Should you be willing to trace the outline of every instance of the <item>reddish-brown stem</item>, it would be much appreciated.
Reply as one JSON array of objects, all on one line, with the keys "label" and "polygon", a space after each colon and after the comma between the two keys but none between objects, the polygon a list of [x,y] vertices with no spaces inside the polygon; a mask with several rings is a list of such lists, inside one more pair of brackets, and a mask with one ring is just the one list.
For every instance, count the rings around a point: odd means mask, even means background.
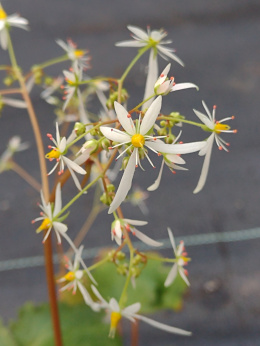
[{"label": "reddish-brown stem", "polygon": [[0,95],[13,94],[18,93],[22,93],[22,90],[17,88],[18,89],[8,89],[0,90]]},{"label": "reddish-brown stem", "polygon": [[138,330],[139,325],[138,320],[134,320],[136,321],[133,324],[132,322],[131,335],[131,346],[138,346],[138,342],[139,332],[138,334],[139,330]]}]

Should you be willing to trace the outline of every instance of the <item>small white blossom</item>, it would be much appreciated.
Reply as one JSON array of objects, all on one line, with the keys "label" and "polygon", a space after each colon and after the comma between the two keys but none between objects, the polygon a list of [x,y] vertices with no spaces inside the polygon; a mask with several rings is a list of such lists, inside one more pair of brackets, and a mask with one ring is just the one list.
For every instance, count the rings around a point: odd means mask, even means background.
[{"label": "small white blossom", "polygon": [[134,323],[136,323],[136,320],[140,320],[156,328],[172,333],[181,335],[190,336],[191,332],[178,328],[161,323],[151,319],[145,316],[137,314],[141,307],[141,304],[138,302],[128,306],[129,307],[123,308],[121,307],[115,298],[111,298],[108,303],[101,295],[95,286],[92,285],[91,287],[94,293],[99,300],[100,307],[106,310],[107,313],[110,314],[110,328],[109,337],[113,338],[115,336],[116,330],[118,323],[121,319],[123,317],[129,320]]},{"label": "small white blossom", "polygon": [[0,173],[1,173],[6,170],[9,170],[11,165],[10,161],[15,153],[18,152],[25,150],[29,147],[29,144],[25,142],[26,143],[21,143],[21,139],[19,136],[15,136],[11,138],[8,143],[7,148],[1,156],[0,159]]},{"label": "small white blossom", "polygon": [[175,279],[178,273],[179,273],[182,278],[187,285],[190,286],[189,280],[188,280],[187,276],[188,272],[182,267],[185,266],[190,260],[191,259],[187,257],[187,253],[185,252],[184,243],[182,240],[176,249],[176,247],[173,235],[170,229],[171,228],[168,228],[168,232],[171,244],[173,248],[175,259],[176,261],[170,271],[168,275],[164,284],[165,288],[166,287],[170,286]]},{"label": "small white blossom", "polygon": [[54,146],[49,146],[49,149],[53,149],[48,153],[47,153],[45,157],[51,161],[55,159],[56,159],[56,163],[52,170],[47,174],[50,175],[57,167],[60,163],[60,170],[58,173],[59,175],[63,173],[64,171],[65,165],[67,166],[74,181],[78,189],[81,190],[81,187],[78,179],[74,171],[85,176],[86,172],[81,166],[75,162],[69,159],[65,156],[67,152],[67,146],[68,142],[65,137],[60,137],[59,129],[58,127],[58,123],[56,123],[56,139],[53,138],[51,134],[46,134],[49,138],[54,144]]},{"label": "small white blossom", "polygon": [[41,224],[36,231],[38,233],[42,231],[46,231],[45,238],[44,236],[43,243],[44,243],[48,237],[52,229],[53,229],[56,235],[58,243],[61,244],[61,238],[67,230],[69,228],[65,224],[60,221],[64,221],[64,216],[57,216],[60,212],[62,208],[61,187],[60,183],[56,186],[55,199],[54,207],[50,202],[46,203],[43,194],[41,190],[41,199],[42,203],[40,207],[42,211],[42,216],[33,220],[32,223],[43,220]]},{"label": "small white blossom", "polygon": [[124,129],[125,132],[109,127],[101,126],[100,130],[107,139],[120,143],[111,148],[114,148],[123,145],[128,145],[127,147],[117,158],[123,155],[127,150],[131,149],[133,150],[128,162],[116,194],[110,206],[109,213],[112,213],[123,201],[127,195],[129,190],[130,190],[135,169],[139,165],[142,167],[140,163],[140,152],[145,156],[153,167],[154,166],[147,153],[147,149],[149,149],[157,154],[163,153],[174,154],[180,154],[191,153],[200,150],[205,144],[205,142],[198,142],[182,144],[169,145],[160,140],[161,136],[157,137],[148,135],[149,132],[153,127],[161,108],[162,97],[158,96],[149,107],[142,120],[137,121],[135,126],[131,116],[123,106],[116,102],[115,103],[115,110],[120,123]]},{"label": "small white blossom", "polygon": [[63,107],[63,110],[65,110],[73,96],[78,91],[78,87],[79,83],[82,79],[82,69],[74,68],[73,70],[69,71],[64,70],[63,73],[65,77],[65,79],[67,83],[65,87],[64,88],[64,95],[66,95],[62,98],[65,100]]},{"label": "small white blossom", "polygon": [[67,54],[69,59],[71,60],[73,64],[73,68],[80,68],[85,70],[89,68],[90,68],[90,62],[91,58],[87,55],[88,51],[86,50],[77,49],[77,45],[70,39],[67,40],[67,43],[59,39],[55,42],[63,49],[64,49]]},{"label": "small white blossom", "polygon": [[28,30],[28,20],[19,16],[18,14],[14,14],[9,16],[8,17],[2,6],[0,2],[0,42],[2,49],[6,50],[8,46],[8,31],[11,26],[20,28],[26,30]]},{"label": "small white blossom", "polygon": [[[78,289],[79,289],[84,299],[85,303],[89,306],[95,311],[99,311],[101,309],[100,308],[99,304],[95,303],[91,297],[87,290],[81,281],[84,275],[84,270],[80,269],[80,264],[83,260],[82,261],[82,256],[83,246],[81,246],[75,254],[74,262],[72,265],[72,262],[66,257],[65,256],[66,266],[68,273],[58,280],[59,283],[68,282],[68,283],[61,288],[60,291],[68,290],[72,289],[72,293],[75,294],[77,290]],[[87,274],[90,275],[89,270],[87,270]],[[84,269],[86,270],[86,268],[84,265]]]},{"label": "small white blossom", "polygon": [[167,78],[168,74],[170,70],[171,64],[168,64],[159,77],[154,86],[154,92],[158,95],[167,95],[168,93],[189,88],[196,88],[198,91],[198,87],[195,84],[191,83],[182,83],[176,84],[174,81],[174,77],[170,77],[170,79]]},{"label": "small white blossom", "polygon": [[163,245],[163,244],[154,240],[146,235],[135,228],[135,226],[142,226],[147,224],[147,222],[145,221],[126,219],[117,219],[112,223],[111,228],[111,234],[112,240],[116,239],[115,240],[119,246],[121,245],[122,241],[123,234],[122,230],[124,227],[126,231],[131,233],[144,243],[150,246],[158,247]]},{"label": "small white blossom", "polygon": [[219,121],[215,121],[215,116],[216,106],[214,106],[211,114],[207,106],[203,100],[202,102],[203,106],[207,114],[206,115],[197,110],[193,110],[197,116],[205,125],[205,130],[213,133],[208,137],[206,141],[206,145],[200,150],[199,155],[205,157],[199,181],[193,193],[197,193],[202,190],[205,184],[207,177],[211,155],[214,139],[220,150],[224,150],[228,152],[227,146],[230,145],[220,137],[220,134],[225,133],[236,133],[238,130],[231,130],[229,125],[223,123],[223,122],[234,119],[234,116],[224,118]]}]

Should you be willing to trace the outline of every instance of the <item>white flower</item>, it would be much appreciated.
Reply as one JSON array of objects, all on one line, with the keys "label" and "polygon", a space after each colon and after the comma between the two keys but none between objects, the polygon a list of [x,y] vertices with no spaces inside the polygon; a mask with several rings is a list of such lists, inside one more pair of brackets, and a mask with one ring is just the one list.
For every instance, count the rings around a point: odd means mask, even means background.
[{"label": "white flower", "polygon": [[21,100],[6,97],[2,97],[0,94],[0,108],[1,110],[3,105],[7,105],[16,108],[27,108],[27,106],[25,102]]},{"label": "white flower", "polygon": [[[152,30],[152,32],[148,26],[146,32],[140,28],[133,26],[126,27],[133,33],[134,40],[116,43],[116,46],[125,47],[144,47],[148,46],[151,49],[149,58],[147,78],[144,96],[144,100],[151,96],[153,92],[154,85],[158,76],[158,69],[157,54],[159,54],[163,59],[167,60],[170,58],[174,60],[180,64],[180,65],[184,66],[183,62],[174,54],[174,49],[166,47],[164,46],[173,42],[170,40],[163,40],[167,35],[166,31],[162,30]],[[153,99],[151,99],[142,106],[142,110],[148,107],[151,103]]]},{"label": "white flower", "polygon": [[28,20],[19,16],[20,15],[15,14],[8,16],[7,15],[2,6],[0,2],[0,41],[1,47],[5,50],[7,49],[8,45],[8,31],[11,26],[17,27],[26,30],[28,30]]},{"label": "white flower", "polygon": [[154,327],[171,333],[182,335],[190,336],[191,332],[186,331],[182,329],[170,326],[156,321],[144,316],[137,314],[141,307],[141,304],[138,302],[131,305],[125,308],[121,308],[119,304],[115,298],[111,298],[108,303],[101,295],[95,286],[91,285],[92,289],[94,293],[99,300],[100,307],[106,310],[110,315],[110,328],[109,337],[113,338],[115,336],[116,330],[118,323],[121,319],[123,317],[129,320],[134,323],[138,320],[141,320]]},{"label": "white flower", "polygon": [[163,244],[152,239],[146,235],[135,228],[135,226],[142,226],[148,224],[146,223],[148,222],[144,221],[125,219],[117,219],[112,223],[111,228],[111,234],[112,240],[116,239],[115,240],[119,246],[121,245],[122,241],[123,234],[122,230],[124,227],[126,231],[130,232],[139,239],[146,244],[150,246],[156,246],[154,247],[162,246]]},{"label": "white flower", "polygon": [[185,265],[191,260],[187,257],[187,253],[185,252],[184,243],[182,240],[176,249],[176,247],[173,235],[170,229],[171,228],[168,228],[168,232],[171,244],[173,248],[175,259],[176,261],[170,271],[168,275],[164,284],[165,288],[166,287],[170,286],[175,279],[178,273],[179,273],[182,278],[187,285],[190,286],[189,279],[188,281],[187,275],[187,271],[182,267]]},{"label": "white flower", "polygon": [[60,164],[60,170],[58,173],[59,175],[63,173],[64,171],[65,165],[67,166],[74,181],[78,189],[81,190],[81,187],[79,181],[74,172],[74,171],[80,174],[85,175],[86,171],[75,162],[74,162],[66,157],[65,155],[67,152],[67,145],[68,143],[65,137],[60,137],[59,129],[58,127],[58,123],[56,123],[56,140],[53,138],[51,134],[47,134],[47,135],[52,142],[53,142],[55,146],[49,146],[49,149],[53,149],[48,153],[47,153],[45,157],[51,161],[55,159],[57,161],[55,165],[51,171],[47,174],[49,175],[54,171],[59,164]]},{"label": "white flower", "polygon": [[228,152],[227,146],[230,145],[220,137],[220,133],[236,133],[238,130],[230,130],[230,126],[226,124],[223,124],[223,122],[234,119],[235,116],[227,117],[219,121],[215,121],[215,114],[216,106],[213,106],[212,115],[204,101],[202,101],[203,106],[207,114],[206,115],[194,109],[194,111],[197,116],[205,125],[204,131],[213,132],[206,141],[205,147],[200,150],[199,155],[205,157],[199,181],[193,193],[197,193],[202,190],[205,184],[209,168],[209,166],[214,139],[220,150],[224,150]]},{"label": "white flower", "polygon": [[82,69],[74,68],[73,70],[69,71],[64,70],[63,73],[65,77],[65,79],[67,83],[65,87],[63,88],[65,89],[64,92],[65,96],[62,98],[66,101],[65,102],[63,106],[63,110],[67,109],[66,108],[73,96],[78,90],[79,83],[82,79]]},{"label": "white flower", "polygon": [[[84,275],[84,270],[80,269],[79,268],[82,261],[82,256],[83,246],[81,246],[78,250],[75,255],[74,261],[73,265],[72,262],[66,257],[65,259],[66,263],[66,267],[68,270],[67,274],[58,280],[59,283],[68,282],[67,284],[60,289],[60,291],[68,290],[72,289],[72,293],[75,294],[77,290],[78,289],[79,289],[84,299],[85,303],[89,306],[95,311],[99,311],[101,309],[100,308],[99,304],[94,302],[87,290],[81,282]],[[89,275],[89,271],[87,270],[88,275]]]},{"label": "white flower", "polygon": [[77,49],[77,46],[71,39],[67,40],[67,43],[59,39],[55,42],[63,49],[64,49],[67,54],[69,59],[71,60],[73,64],[73,68],[77,67],[85,70],[86,69],[90,68],[90,62],[91,58],[87,55],[85,54],[89,53],[85,50],[83,50]]},{"label": "white flower", "polygon": [[32,223],[42,220],[40,227],[35,231],[38,233],[42,231],[47,231],[43,240],[43,244],[48,237],[52,229],[53,229],[56,235],[59,245],[61,242],[61,235],[62,237],[67,230],[69,228],[64,224],[62,222],[67,215],[63,216],[57,216],[60,212],[62,208],[61,189],[60,183],[56,186],[55,199],[54,207],[50,202],[46,203],[43,194],[41,190],[41,198],[42,204],[39,206],[42,210],[42,216],[32,221]]},{"label": "white flower", "polygon": [[115,110],[120,123],[126,132],[121,131],[110,127],[101,126],[100,129],[104,136],[111,140],[120,143],[111,148],[113,148],[127,144],[127,148],[118,156],[118,158],[125,153],[129,148],[133,150],[128,162],[116,194],[110,206],[109,213],[112,213],[123,201],[127,195],[129,190],[130,190],[135,169],[139,165],[142,167],[140,163],[140,153],[142,153],[148,160],[153,167],[154,166],[147,153],[147,148],[158,154],[162,153],[173,154],[181,154],[194,152],[200,150],[205,144],[205,142],[197,142],[185,144],[181,144],[169,145],[160,140],[161,136],[157,137],[148,135],[149,132],[153,127],[161,108],[162,97],[158,96],[149,107],[142,120],[137,121],[135,126],[131,116],[123,106],[116,102],[115,103]]},{"label": "white flower", "polygon": [[148,199],[149,195],[146,191],[142,190],[140,187],[136,186],[134,186],[131,194],[129,194],[127,201],[131,203],[134,206],[138,206],[143,214],[145,215],[149,214],[149,211],[147,206],[145,200]]},{"label": "white flower", "polygon": [[29,144],[27,143],[21,143],[21,138],[18,136],[14,136],[9,140],[7,148],[1,156],[0,159],[0,173],[11,168],[11,164],[10,161],[15,153],[18,152],[25,150],[29,147]]},{"label": "white flower", "polygon": [[166,95],[171,92],[184,89],[190,88],[194,88],[199,89],[195,84],[191,83],[182,83],[176,84],[174,81],[174,77],[170,77],[170,79],[166,79],[169,72],[171,65],[172,64],[168,64],[159,77],[154,86],[154,90],[157,95]]},{"label": "white flower", "polygon": [[60,88],[64,80],[65,79],[61,76],[55,78],[50,86],[46,87],[44,91],[41,92],[40,96],[48,103],[52,105],[57,105],[59,101],[58,100],[53,94],[56,90]]}]

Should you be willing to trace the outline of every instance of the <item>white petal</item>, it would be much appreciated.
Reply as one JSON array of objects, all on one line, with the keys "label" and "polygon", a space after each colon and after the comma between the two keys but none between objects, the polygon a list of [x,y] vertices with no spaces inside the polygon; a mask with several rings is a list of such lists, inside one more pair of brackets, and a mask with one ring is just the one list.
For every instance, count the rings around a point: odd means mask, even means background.
[{"label": "white petal", "polygon": [[148,34],[142,29],[138,27],[129,25],[127,26],[128,30],[129,30],[135,35],[139,38],[145,41],[149,39]]},{"label": "white petal", "polygon": [[140,128],[140,132],[143,136],[144,135],[151,129],[154,124],[161,109],[162,101],[162,97],[160,96],[158,96],[153,102],[148,109],[142,121]]},{"label": "white petal", "polygon": [[185,164],[186,163],[184,159],[180,156],[176,154],[166,154],[166,158],[170,161],[171,161],[171,163],[181,164]]},{"label": "white petal", "polygon": [[63,41],[61,39],[57,39],[56,42],[61,48],[67,52],[68,52],[69,48],[68,50],[68,45]]},{"label": "white petal", "polygon": [[164,47],[161,46],[163,45],[157,45],[158,51],[162,53],[168,57],[169,57],[177,62],[181,65],[184,66],[184,64],[180,58],[179,58],[168,49]]},{"label": "white petal", "polygon": [[115,110],[120,123],[126,132],[133,135],[135,133],[135,129],[132,126],[132,122],[131,118],[128,118],[128,112],[122,105],[115,101],[114,104]]},{"label": "white petal", "polygon": [[168,332],[177,334],[182,335],[186,335],[188,336],[192,334],[192,333],[179,328],[174,327],[158,322],[144,316],[135,314],[134,317],[147,323],[157,328]]},{"label": "white petal", "polygon": [[178,271],[178,267],[176,263],[172,266],[172,267],[165,281],[164,286],[166,287],[170,286],[175,279],[177,275]]},{"label": "white petal", "polygon": [[135,148],[132,154],[131,155],[126,168],[124,172],[118,188],[115,196],[112,203],[111,204],[108,212],[109,214],[116,210],[124,200],[126,197],[131,187],[134,174],[135,170],[135,166],[136,152],[138,149]]},{"label": "white petal", "polygon": [[205,184],[208,173],[209,165],[211,156],[212,148],[214,140],[214,136],[210,136],[207,141],[208,145],[207,150],[203,164],[203,165],[200,177],[197,185],[193,192],[194,194],[199,192],[200,191],[201,191]]},{"label": "white petal", "polygon": [[21,100],[14,99],[3,97],[2,100],[3,103],[10,106],[17,108],[27,108],[27,106],[25,102]]},{"label": "white petal", "polygon": [[[154,94],[154,86],[158,77],[158,68],[157,55],[155,54],[153,49],[151,49],[150,52],[149,60],[148,65],[148,72],[147,76],[146,83],[145,91],[143,100],[147,99],[149,97]],[[153,100],[153,98],[152,97],[149,101],[145,102],[142,106],[142,110],[147,109],[145,108],[149,107]]]},{"label": "white petal", "polygon": [[184,272],[184,269],[181,267],[179,267],[179,273],[182,278],[187,285],[190,286],[190,283],[187,277]]},{"label": "white petal", "polygon": [[109,306],[112,311],[116,312],[120,312],[120,308],[118,303],[115,298],[111,298],[109,302]]},{"label": "white petal", "polygon": [[199,90],[199,87],[196,85],[192,83],[178,83],[180,84],[176,84],[171,88],[171,92],[175,91],[180,90],[191,88],[197,88],[195,89]]},{"label": "white petal", "polygon": [[167,144],[161,141],[157,140],[156,141],[150,142],[149,141],[149,146],[157,151],[162,153],[173,154],[183,154],[192,153],[201,150],[205,145],[205,141],[180,144],[176,144],[172,145],[173,144]]},{"label": "white petal", "polygon": [[128,224],[136,226],[142,226],[148,224],[148,222],[144,221],[137,220],[127,219],[123,219],[125,223],[126,222]]},{"label": "white petal", "polygon": [[124,41],[116,43],[115,45],[118,47],[142,47],[146,45],[146,43],[134,40],[127,40],[129,41]]},{"label": "white petal", "polygon": [[127,142],[131,142],[131,137],[126,133],[119,130],[116,130],[110,127],[101,126],[100,129],[100,130],[105,137],[115,142],[123,143]]},{"label": "white petal", "polygon": [[138,302],[133,304],[132,304],[127,307],[126,308],[122,310],[122,314],[124,315],[128,315],[135,314],[140,310],[141,306],[142,305]]},{"label": "white petal", "polygon": [[143,242],[150,246],[158,247],[163,245],[163,243],[159,242],[156,241],[149,237],[143,233],[136,229],[134,231],[136,237],[142,241]]},{"label": "white petal", "polygon": [[87,172],[80,166],[76,163],[64,156],[63,157],[64,162],[65,160],[66,165],[72,169],[76,172],[80,174],[85,175]]},{"label": "white petal", "polygon": [[56,231],[62,234],[66,232],[68,228],[66,225],[60,222],[58,222],[54,221],[53,223],[53,227],[54,227]]},{"label": "white petal", "polygon": [[146,189],[149,191],[154,191],[159,187],[162,175],[164,164],[164,160],[162,160],[162,162],[160,170],[157,178],[153,184]]},{"label": "white petal", "polygon": [[197,116],[209,129],[213,129],[214,127],[214,123],[205,115],[199,111],[198,111],[194,109],[193,110],[194,112]]},{"label": "white petal", "polygon": [[97,289],[94,285],[91,285],[91,288],[93,292],[96,296],[101,302],[103,307],[108,308],[109,308],[109,305],[101,295]]},{"label": "white petal", "polygon": [[72,178],[75,184],[79,191],[83,190],[82,189],[81,185],[80,184],[79,180],[74,172],[69,165],[68,168],[70,172]]},{"label": "white petal", "polygon": [[176,248],[175,241],[171,230],[169,227],[167,228],[170,241],[174,251],[174,254],[176,254]]},{"label": "white petal", "polygon": [[1,29],[0,34],[1,47],[5,50],[7,49],[8,45],[8,35],[6,30],[8,30],[5,27]]},{"label": "white petal", "polygon": [[60,212],[62,207],[61,190],[61,185],[62,184],[58,183],[56,188],[55,197],[55,205],[53,215],[55,216]]}]

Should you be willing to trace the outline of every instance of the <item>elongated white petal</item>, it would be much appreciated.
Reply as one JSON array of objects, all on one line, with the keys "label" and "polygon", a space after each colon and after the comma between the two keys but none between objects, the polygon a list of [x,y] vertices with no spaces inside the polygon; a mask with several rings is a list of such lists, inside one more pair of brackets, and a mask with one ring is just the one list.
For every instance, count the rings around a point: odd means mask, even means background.
[{"label": "elongated white petal", "polygon": [[156,321],[141,315],[135,314],[134,317],[147,323],[152,326],[165,331],[176,334],[190,336],[192,333],[188,331],[186,331],[182,329],[167,325]]},{"label": "elongated white petal", "polygon": [[57,232],[62,234],[62,236],[64,232],[65,233],[68,229],[67,225],[64,224],[60,222],[54,221],[53,224],[53,226]]},{"label": "elongated white petal", "polygon": [[115,101],[114,104],[115,110],[120,123],[126,132],[133,135],[135,133],[135,129],[132,126],[132,121],[130,117],[128,117],[128,112],[122,105]]},{"label": "elongated white petal", "polygon": [[212,116],[212,115],[209,110],[205,102],[203,101],[202,100],[202,104],[209,118],[209,119],[213,121],[214,119]]},{"label": "elongated white petal", "polygon": [[200,192],[204,186],[207,178],[210,160],[211,156],[212,148],[214,140],[214,136],[210,136],[207,141],[207,150],[203,164],[201,174],[197,185],[193,192],[194,194]]},{"label": "elongated white petal", "polygon": [[63,157],[64,162],[65,160],[66,165],[72,169],[76,172],[80,174],[85,175],[86,173],[85,169],[84,169],[76,163],[73,161],[64,156]]},{"label": "elongated white petal", "polygon": [[176,254],[176,247],[175,242],[171,229],[168,227],[167,229],[169,237],[172,247],[174,251],[174,254]]},{"label": "elongated white petal", "polygon": [[178,271],[178,267],[176,263],[172,266],[172,267],[165,281],[164,286],[166,287],[170,286],[175,279],[177,275]]},{"label": "elongated white petal", "polygon": [[138,27],[130,25],[127,26],[128,30],[129,30],[135,35],[142,40],[143,40],[145,41],[149,39],[148,34],[142,29]]},{"label": "elongated white petal", "polygon": [[184,272],[184,269],[181,267],[179,267],[179,273],[182,278],[187,285],[188,286],[190,286],[190,283],[187,277]]},{"label": "elongated white petal", "polygon": [[205,145],[205,141],[198,142],[194,142],[182,144],[173,144],[175,145],[170,144],[166,144],[162,141],[156,140],[157,141],[149,142],[149,146],[154,149],[158,151],[158,152],[172,154],[183,154],[192,153],[201,150]]},{"label": "elongated white petal", "polygon": [[157,178],[154,183],[147,188],[148,191],[154,191],[159,187],[161,180],[164,164],[164,160],[162,160],[162,162],[160,170]]},{"label": "elongated white petal", "polygon": [[167,160],[171,161],[171,163],[181,164],[185,164],[186,163],[184,159],[180,156],[176,154],[167,154],[166,156]]},{"label": "elongated white petal", "polygon": [[62,40],[61,39],[57,39],[56,42],[61,48],[67,52],[68,52],[69,48],[68,50],[68,45]]},{"label": "elongated white petal", "polygon": [[214,123],[205,115],[199,111],[198,111],[194,109],[193,110],[194,112],[197,116],[209,129],[213,129],[214,127]]},{"label": "elongated white petal", "polygon": [[111,298],[109,302],[109,306],[112,311],[116,312],[120,312],[120,308],[118,303],[116,299],[115,298]]},{"label": "elongated white petal", "polygon": [[124,172],[118,188],[115,196],[112,203],[111,204],[108,212],[109,214],[116,210],[124,200],[126,197],[131,187],[134,174],[135,170],[135,166],[136,152],[138,149],[135,148],[132,154],[131,155],[126,168]]},{"label": "elongated white petal", "polygon": [[144,135],[151,129],[154,124],[161,109],[162,101],[162,97],[160,96],[158,96],[152,103],[145,114],[140,127],[140,132],[143,136]]},{"label": "elongated white petal", "polygon": [[128,315],[135,314],[140,310],[141,306],[142,305],[138,302],[133,304],[132,304],[127,307],[126,308],[122,310],[122,314],[123,316]]},{"label": "elongated white petal", "polygon": [[133,40],[129,40],[125,41],[119,42],[115,44],[118,47],[142,47],[146,45],[146,43],[144,42]]},{"label": "elongated white petal", "polygon": [[[157,55],[153,53],[155,52],[151,48],[150,53],[148,65],[148,72],[146,82],[144,97],[144,100],[148,98],[152,95],[154,94],[154,86],[156,82],[158,75],[158,66]],[[154,98],[152,98],[146,102],[142,105],[142,110],[143,110],[150,106]]]},{"label": "elongated white petal", "polygon": [[107,303],[103,297],[102,297],[100,293],[94,285],[91,285],[91,288],[93,292],[96,296],[101,302],[101,307],[108,308],[109,308],[109,306],[108,301]]},{"label": "elongated white petal", "polygon": [[25,102],[24,101],[10,98],[2,97],[2,102],[7,105],[17,108],[27,108],[27,106]]},{"label": "elongated white petal", "polygon": [[77,177],[75,173],[71,168],[69,165],[68,168],[70,172],[72,178],[75,184],[79,191],[83,190],[82,189],[81,185],[78,178]]},{"label": "elongated white petal", "polygon": [[[8,45],[8,37],[7,30],[4,26],[4,22],[3,25],[3,27],[0,32],[0,40],[2,49],[6,50]],[[0,22],[1,24],[1,20]]]},{"label": "elongated white petal", "polygon": [[137,220],[127,219],[123,219],[124,221],[125,222],[131,225],[138,226],[142,226],[148,224],[148,222],[144,221]]},{"label": "elongated white petal", "polygon": [[184,66],[184,64],[182,60],[176,55],[172,53],[169,49],[166,48],[161,45],[157,45],[157,47],[160,54],[160,51],[164,55],[174,60],[180,64],[182,66]]},{"label": "elongated white petal", "polygon": [[196,85],[192,83],[177,83],[179,84],[175,84],[171,89],[171,92],[175,91],[180,90],[191,88],[196,88],[198,92],[199,88],[197,85]]},{"label": "elongated white petal", "polygon": [[126,133],[119,130],[115,130],[114,132],[114,129],[110,127],[101,126],[100,129],[100,130],[104,136],[110,140],[114,141],[115,142],[124,143],[129,141],[130,143],[131,141],[131,137]]},{"label": "elongated white petal", "polygon": [[156,241],[149,237],[143,233],[136,229],[134,231],[136,237],[146,244],[150,246],[157,247],[162,246],[163,244],[163,243]]},{"label": "elongated white petal", "polygon": [[53,215],[55,216],[56,215],[61,211],[62,206],[61,189],[61,185],[62,184],[58,183],[56,188],[55,197],[55,203]]}]

